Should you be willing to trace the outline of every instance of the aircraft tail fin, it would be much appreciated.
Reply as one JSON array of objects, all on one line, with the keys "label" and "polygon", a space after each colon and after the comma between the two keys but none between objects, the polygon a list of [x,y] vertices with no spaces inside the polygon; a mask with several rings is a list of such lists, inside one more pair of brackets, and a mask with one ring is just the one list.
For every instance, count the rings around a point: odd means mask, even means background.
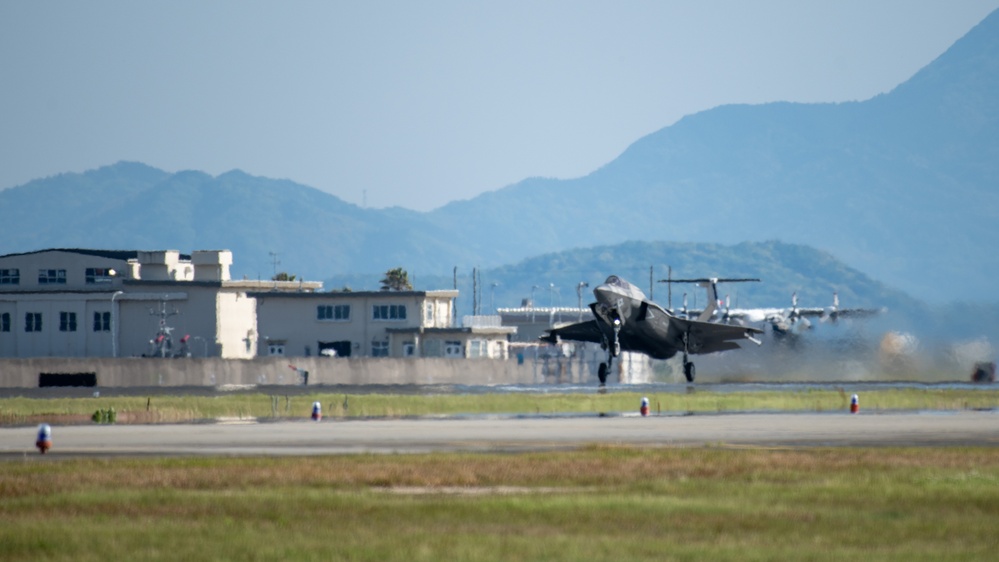
[{"label": "aircraft tail fin", "polygon": [[659,283],[693,283],[706,289],[707,293],[707,304],[705,308],[697,318],[698,321],[710,321],[719,304],[717,288],[717,284],[722,283],[755,282],[760,282],[760,278],[707,278],[685,279],[670,279],[660,279]]}]

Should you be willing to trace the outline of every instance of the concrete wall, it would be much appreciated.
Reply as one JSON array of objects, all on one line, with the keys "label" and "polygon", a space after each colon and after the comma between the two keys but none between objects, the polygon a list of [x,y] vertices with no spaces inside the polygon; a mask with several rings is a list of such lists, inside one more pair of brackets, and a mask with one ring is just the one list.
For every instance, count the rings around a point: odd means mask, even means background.
[{"label": "concrete wall", "polygon": [[424,384],[457,384],[478,385],[539,383],[535,368],[530,364],[518,365],[517,361],[456,359],[340,358],[311,357],[307,358],[258,358],[250,360],[228,360],[217,358],[162,359],[158,358],[54,358],[0,359],[0,388],[37,388],[40,373],[96,373],[97,387],[201,386],[244,385],[256,384],[273,385],[301,385],[301,376],[289,364],[309,372],[309,385]]}]

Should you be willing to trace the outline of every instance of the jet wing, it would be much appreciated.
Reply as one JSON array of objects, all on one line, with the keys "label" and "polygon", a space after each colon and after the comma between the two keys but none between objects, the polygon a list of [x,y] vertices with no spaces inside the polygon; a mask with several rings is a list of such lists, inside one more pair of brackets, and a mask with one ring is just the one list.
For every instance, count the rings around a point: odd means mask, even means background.
[{"label": "jet wing", "polygon": [[829,318],[835,319],[842,318],[865,318],[884,313],[887,309],[883,308],[879,309],[872,309],[854,308],[852,309],[840,309],[831,311],[828,315]]},{"label": "jet wing", "polygon": [[827,313],[827,309],[823,308],[815,307],[809,308],[798,308],[794,309],[794,313],[799,317],[824,317]]},{"label": "jet wing", "polygon": [[759,308],[755,309],[734,309],[723,311],[723,318],[734,319],[754,323],[763,322],[768,318],[775,315],[779,316],[783,314],[783,309],[777,308]]},{"label": "jet wing", "polygon": [[540,338],[543,341],[554,344],[561,340],[579,341],[599,343],[603,343],[605,338],[595,319],[590,321],[571,324],[562,327],[550,329]]},{"label": "jet wing", "polygon": [[687,347],[689,352],[695,354],[704,354],[740,348],[738,341],[746,339],[760,346],[761,342],[755,336],[764,332],[760,329],[749,327],[690,320],[671,316],[670,320],[672,328],[687,336]]}]

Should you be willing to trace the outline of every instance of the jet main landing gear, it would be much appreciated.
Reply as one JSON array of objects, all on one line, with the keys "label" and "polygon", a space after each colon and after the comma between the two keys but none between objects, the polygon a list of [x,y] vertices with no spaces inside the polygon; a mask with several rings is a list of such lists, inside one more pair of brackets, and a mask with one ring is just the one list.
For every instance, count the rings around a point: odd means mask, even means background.
[{"label": "jet main landing gear", "polygon": [[683,350],[683,368],[685,377],[688,383],[694,382],[696,371],[694,363],[689,360],[689,331],[683,338],[684,349]]},{"label": "jet main landing gear", "polygon": [[686,356],[685,356],[683,365],[685,378],[690,383],[694,382],[696,372],[694,363],[687,360]]}]

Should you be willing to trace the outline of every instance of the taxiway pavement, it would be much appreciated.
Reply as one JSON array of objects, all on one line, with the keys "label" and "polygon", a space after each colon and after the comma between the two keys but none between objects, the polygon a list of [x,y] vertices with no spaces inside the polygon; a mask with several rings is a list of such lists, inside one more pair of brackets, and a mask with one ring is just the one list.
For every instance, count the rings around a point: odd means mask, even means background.
[{"label": "taxiway pavement", "polygon": [[[799,447],[999,445],[999,411],[948,411],[944,412],[837,413],[737,413],[660,416],[486,417],[430,419],[312,420],[254,423],[207,423],[148,425],[69,425],[52,427],[53,448],[45,458],[136,456],[211,455],[313,455],[359,453],[407,453],[449,451],[517,451],[562,450],[593,444],[614,444],[638,446],[766,446]],[[0,458],[8,460],[39,454],[34,448],[36,427],[0,428]]]}]

